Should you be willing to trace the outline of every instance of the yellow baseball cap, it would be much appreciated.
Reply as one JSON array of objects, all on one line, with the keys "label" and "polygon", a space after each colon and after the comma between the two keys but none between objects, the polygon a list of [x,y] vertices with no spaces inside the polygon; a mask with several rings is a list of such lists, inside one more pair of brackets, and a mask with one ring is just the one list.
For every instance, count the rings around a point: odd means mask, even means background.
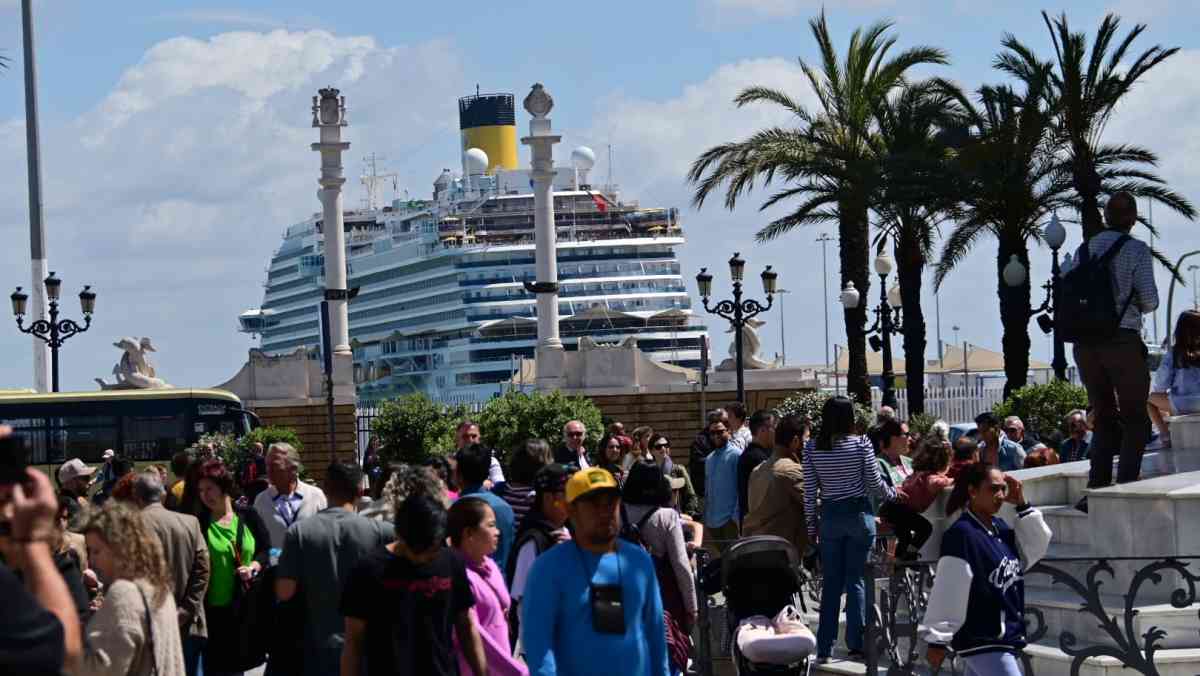
[{"label": "yellow baseball cap", "polygon": [[576,472],[568,481],[566,485],[566,498],[568,503],[572,503],[577,499],[583,496],[600,491],[607,491],[620,494],[620,488],[613,476],[606,470],[598,468],[590,468]]}]

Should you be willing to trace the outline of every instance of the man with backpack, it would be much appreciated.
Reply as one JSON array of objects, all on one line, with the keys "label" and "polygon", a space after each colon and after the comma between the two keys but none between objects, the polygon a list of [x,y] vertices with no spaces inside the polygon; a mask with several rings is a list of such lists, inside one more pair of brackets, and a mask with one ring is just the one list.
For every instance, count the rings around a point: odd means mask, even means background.
[{"label": "man with backpack", "polygon": [[1124,190],[1111,196],[1104,211],[1108,228],[1082,244],[1076,252],[1075,265],[1063,275],[1056,317],[1061,338],[1074,344],[1074,358],[1095,413],[1095,429],[1090,451],[1091,465],[1088,486],[1094,489],[1112,484],[1112,459],[1119,447],[1118,484],[1138,480],[1142,455],[1151,431],[1147,408],[1150,378],[1146,360],[1147,350],[1142,339],[1142,315],[1154,311],[1160,303],[1153,273],[1153,259],[1148,245],[1128,235],[1137,220],[1136,200]]}]

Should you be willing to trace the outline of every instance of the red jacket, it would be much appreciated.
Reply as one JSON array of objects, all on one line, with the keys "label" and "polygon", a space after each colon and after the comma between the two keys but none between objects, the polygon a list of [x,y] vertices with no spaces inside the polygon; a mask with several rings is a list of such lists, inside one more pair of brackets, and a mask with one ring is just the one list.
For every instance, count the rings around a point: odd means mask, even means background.
[{"label": "red jacket", "polygon": [[946,487],[953,485],[953,479],[946,475],[927,471],[919,471],[907,478],[902,485],[903,498],[904,504],[919,513],[926,511]]}]

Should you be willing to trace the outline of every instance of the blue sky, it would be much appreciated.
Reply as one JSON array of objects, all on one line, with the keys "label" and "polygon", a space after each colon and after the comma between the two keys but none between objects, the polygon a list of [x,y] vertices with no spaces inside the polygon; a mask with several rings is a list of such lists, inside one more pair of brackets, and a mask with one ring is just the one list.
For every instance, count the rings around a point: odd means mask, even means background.
[{"label": "blue sky", "polygon": [[[734,110],[729,99],[752,82],[781,87],[809,100],[794,60],[816,58],[807,23],[821,3],[805,0],[716,0],[591,3],[321,3],[308,1],[211,4],[178,0],[95,2],[44,0],[36,3],[46,215],[50,261],[72,295],[88,282],[100,293],[95,327],[63,349],[64,387],[89,389],[92,377],[107,375],[118,354],[109,344],[121,335],[151,335],[159,349],[159,371],[175,384],[201,386],[221,382],[238,370],[252,341],[235,330],[237,312],[260,303],[263,270],[285,227],[316,210],[317,157],[309,151],[308,102],[318,86],[339,85],[350,106],[348,174],[358,173],[360,156],[377,151],[413,195],[424,195],[442,166],[458,166],[455,99],[475,89],[523,92],[538,80],[555,96],[554,123],[565,135],[560,160],[578,143],[596,147],[606,173],[605,146],[613,144],[613,173],[629,198],[684,208],[689,243],[681,252],[689,279],[702,264],[724,271],[729,252],[741,250],[753,274],[773,263],[787,289],[788,362],[818,363],[823,357],[819,231],[797,233],[767,247],[754,245],[751,234],[769,218],[756,212],[757,194],[732,214],[714,204],[699,212],[688,209],[685,167],[702,149],[787,119],[770,109]],[[1010,31],[1046,55],[1050,46],[1038,10],[1066,11],[1076,26],[1091,31],[1107,9],[1150,26],[1139,45],[1168,44],[1186,50],[1146,82],[1108,128],[1108,140],[1139,143],[1159,152],[1172,187],[1200,203],[1193,156],[1200,147],[1199,15],[1187,1],[1155,0],[1044,4],[1024,2],[850,0],[824,3],[840,47],[855,26],[892,17],[900,47],[930,43],[948,50],[954,63],[936,71],[971,87],[998,79],[989,67],[1003,32]],[[19,2],[0,0],[0,49],[14,61],[0,76],[0,149],[9,160],[0,169],[0,259],[9,286],[29,284]],[[961,339],[999,348],[991,243],[983,242],[942,293],[943,338],[959,323]],[[0,365],[0,388],[29,385],[28,340],[11,330],[0,332],[0,344],[11,357]],[[1168,253],[1200,248],[1200,230],[1159,209],[1154,215]],[[773,311],[764,330],[765,351],[778,352],[778,315]],[[1035,255],[1034,279],[1045,277],[1048,254]],[[1049,345],[1035,335],[1035,357],[1045,358]],[[713,332],[719,354],[729,342],[718,327]],[[1191,300],[1189,289],[1177,291],[1176,307]],[[361,195],[351,183],[346,203],[355,204]],[[933,293],[926,294],[932,340]],[[832,315],[834,338],[841,334],[840,315]]]}]

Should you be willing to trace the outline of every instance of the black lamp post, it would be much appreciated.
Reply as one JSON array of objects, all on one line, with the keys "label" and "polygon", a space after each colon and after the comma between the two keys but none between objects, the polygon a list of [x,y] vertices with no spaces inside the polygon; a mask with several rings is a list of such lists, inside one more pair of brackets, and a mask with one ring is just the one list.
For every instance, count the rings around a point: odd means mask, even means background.
[{"label": "black lamp post", "polygon": [[[1045,301],[1037,308],[1030,308],[1030,316],[1036,316],[1039,328],[1046,334],[1053,334],[1053,355],[1051,365],[1057,380],[1066,380],[1067,365],[1064,344],[1059,334],[1055,320],[1055,312],[1059,304],[1059,280],[1060,274],[1059,251],[1066,239],[1066,232],[1055,213],[1044,230],[1043,239],[1051,247],[1052,257],[1051,277],[1042,286],[1046,293]],[[1027,274],[1025,267],[1014,255],[1001,273],[1006,284],[1011,287],[1017,287],[1025,282]]]},{"label": "black lamp post", "polygon": [[737,401],[745,403],[742,329],[750,319],[770,309],[776,292],[777,275],[768,264],[761,274],[763,289],[767,296],[767,301],[765,306],[755,300],[742,298],[742,287],[745,264],[739,253],[735,253],[729,261],[733,290],[733,299],[719,301],[714,307],[710,307],[709,300],[711,295],[713,276],[707,273],[707,268],[702,268],[696,278],[704,309],[709,313],[718,315],[728,320],[734,329],[736,370]]},{"label": "black lamp post", "polygon": [[[892,335],[903,330],[901,315],[901,299],[899,285],[887,288],[887,277],[896,266],[892,257],[885,251],[876,256],[873,267],[880,278],[880,304],[872,310],[876,316],[874,324],[864,332],[870,339],[871,348],[877,352],[882,351],[882,405],[896,408],[895,378],[891,340]],[[848,309],[856,308],[861,302],[861,294],[854,288],[852,283],[848,283],[840,297],[843,306]]]},{"label": "black lamp post", "polygon": [[59,392],[59,372],[58,351],[67,339],[74,335],[88,330],[95,307],[96,295],[87,285],[79,295],[81,309],[84,315],[83,326],[71,319],[58,320],[58,305],[61,289],[61,281],[52,271],[44,281],[49,305],[49,320],[40,319],[32,322],[27,329],[23,324],[27,307],[28,295],[22,292],[19,286],[11,295],[12,307],[18,328],[21,332],[32,335],[46,342],[51,351],[52,385],[52,392]]}]

